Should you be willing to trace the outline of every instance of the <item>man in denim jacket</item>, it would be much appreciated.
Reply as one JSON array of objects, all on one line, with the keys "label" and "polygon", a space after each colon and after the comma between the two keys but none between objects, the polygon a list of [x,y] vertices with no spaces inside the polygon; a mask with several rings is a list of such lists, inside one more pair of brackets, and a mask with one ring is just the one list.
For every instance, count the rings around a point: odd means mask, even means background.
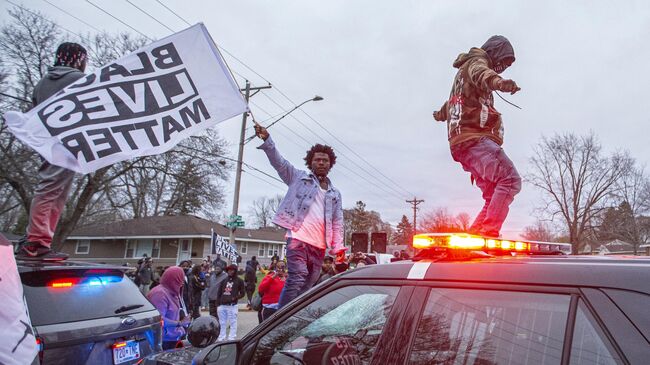
[{"label": "man in denim jacket", "polygon": [[308,151],[305,162],[310,171],[299,170],[281,156],[267,130],[259,125],[255,125],[256,135],[265,142],[258,148],[263,150],[280,177],[288,186],[288,191],[280,204],[272,223],[287,229],[287,255],[288,277],[279,299],[280,308],[312,287],[318,279],[326,251],[331,255],[343,255],[346,249],[343,243],[343,214],[341,194],[332,184],[327,175],[336,161],[336,157],[331,147],[317,144]]}]

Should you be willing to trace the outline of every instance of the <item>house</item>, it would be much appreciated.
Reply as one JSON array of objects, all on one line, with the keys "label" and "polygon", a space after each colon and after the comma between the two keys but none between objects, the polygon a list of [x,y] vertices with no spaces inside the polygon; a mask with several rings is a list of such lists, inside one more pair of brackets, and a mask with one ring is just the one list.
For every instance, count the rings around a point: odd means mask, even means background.
[{"label": "house", "polygon": [[[139,259],[146,255],[153,258],[155,266],[166,266],[175,265],[183,260],[190,259],[195,263],[200,263],[204,257],[211,256],[211,229],[226,239],[229,235],[229,229],[219,223],[189,215],[184,216],[159,216],[133,219],[103,224],[90,225],[75,229],[66,240],[61,250],[70,255],[71,260],[135,265]],[[269,264],[274,253],[284,258],[285,247],[284,230],[272,228],[256,229],[237,228],[236,233],[235,246],[245,262],[255,255],[263,266]]]},{"label": "house", "polygon": [[[597,245],[599,244],[589,245],[589,244],[585,246],[584,253],[590,253],[594,255],[634,255],[634,246],[627,242],[621,240],[615,239],[615,240]],[[641,255],[645,254],[643,249],[638,249],[637,254]]]}]

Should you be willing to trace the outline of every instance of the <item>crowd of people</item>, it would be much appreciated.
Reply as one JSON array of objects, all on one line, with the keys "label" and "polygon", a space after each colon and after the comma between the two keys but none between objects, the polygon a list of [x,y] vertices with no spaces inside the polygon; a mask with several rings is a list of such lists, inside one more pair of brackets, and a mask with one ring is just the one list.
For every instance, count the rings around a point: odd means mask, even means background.
[{"label": "crowd of people", "polygon": [[[205,310],[219,321],[221,327],[219,341],[236,339],[239,304],[246,297],[245,309],[258,311],[258,322],[262,323],[280,308],[280,298],[289,274],[286,260],[275,255],[268,266],[260,264],[254,255],[241,271],[236,264],[229,264],[218,255],[213,261],[209,256],[200,263],[194,265],[191,260],[182,261],[176,266],[153,268],[153,259],[145,255],[139,262],[131,277],[140,290],[161,313],[164,323],[163,348],[167,349],[174,348],[179,341],[185,338],[187,328],[193,319],[200,317]],[[342,272],[361,266],[375,264],[371,257],[360,252],[339,258],[325,255],[315,283],[319,284]],[[258,272],[263,276],[258,284]],[[252,305],[257,299],[259,306]]]}]

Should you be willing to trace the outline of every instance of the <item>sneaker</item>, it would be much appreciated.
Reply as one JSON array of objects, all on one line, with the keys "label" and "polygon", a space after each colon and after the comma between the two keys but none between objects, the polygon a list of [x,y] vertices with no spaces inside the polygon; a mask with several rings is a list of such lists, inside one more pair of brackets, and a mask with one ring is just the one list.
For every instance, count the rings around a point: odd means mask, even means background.
[{"label": "sneaker", "polygon": [[56,261],[64,260],[68,258],[68,254],[56,252],[47,247],[31,242],[21,241],[15,256],[16,256],[16,259],[27,260],[33,260]]}]

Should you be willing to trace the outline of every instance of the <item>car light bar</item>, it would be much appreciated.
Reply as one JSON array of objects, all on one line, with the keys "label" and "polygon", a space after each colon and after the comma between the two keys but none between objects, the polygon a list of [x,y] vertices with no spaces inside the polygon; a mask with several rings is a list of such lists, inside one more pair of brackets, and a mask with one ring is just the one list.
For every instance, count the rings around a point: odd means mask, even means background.
[{"label": "car light bar", "polygon": [[49,282],[48,286],[52,288],[70,288],[78,285],[99,286],[107,285],[107,284],[121,281],[123,279],[118,276],[95,276],[91,277],[76,277],[57,279]]},{"label": "car light bar", "polygon": [[520,241],[497,239],[462,233],[426,233],[413,236],[413,247],[420,249],[443,248],[448,249],[471,250],[478,250],[488,252],[508,252],[534,254],[555,254],[560,253],[567,254],[571,254],[571,245],[567,243],[559,243],[528,241]]}]

